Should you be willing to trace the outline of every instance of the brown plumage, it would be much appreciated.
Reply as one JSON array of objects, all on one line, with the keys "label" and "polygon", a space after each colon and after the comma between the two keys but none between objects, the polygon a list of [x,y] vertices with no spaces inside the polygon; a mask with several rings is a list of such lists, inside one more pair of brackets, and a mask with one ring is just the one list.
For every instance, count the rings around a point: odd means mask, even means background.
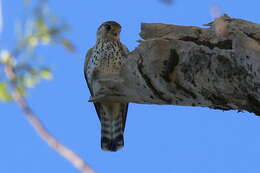
[{"label": "brown plumage", "polygon": [[[89,89],[92,96],[95,96],[97,87],[95,80],[101,77],[104,78],[119,74],[121,68],[127,57],[128,50],[120,41],[120,36],[121,26],[116,22],[112,21],[108,21],[101,24],[97,31],[97,39],[96,43],[92,48],[88,50],[85,61],[84,68],[84,72],[86,81]],[[101,123],[101,149],[109,151],[116,151],[124,146],[124,138],[123,136],[127,114],[128,107],[128,103],[94,103],[95,108],[98,116]]]}]

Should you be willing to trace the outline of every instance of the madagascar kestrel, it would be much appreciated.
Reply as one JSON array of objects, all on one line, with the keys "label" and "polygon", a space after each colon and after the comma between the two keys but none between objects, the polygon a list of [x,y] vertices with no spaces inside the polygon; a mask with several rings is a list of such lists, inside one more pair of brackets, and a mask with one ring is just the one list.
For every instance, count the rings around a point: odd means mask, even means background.
[{"label": "madagascar kestrel", "polygon": [[[108,78],[112,76],[119,75],[121,68],[125,61],[127,57],[128,50],[120,41],[120,36],[121,26],[117,22],[111,21],[107,21],[100,25],[97,31],[97,38],[96,42],[94,46],[88,50],[85,61],[84,68],[84,73],[86,81],[92,97],[96,96],[97,88],[98,88],[94,81],[101,77],[104,78]],[[101,123],[101,146],[102,150],[111,151],[116,151],[124,146],[124,139],[123,135],[125,127],[126,120],[128,107],[128,103],[107,103],[95,102],[94,105],[98,116]]]}]

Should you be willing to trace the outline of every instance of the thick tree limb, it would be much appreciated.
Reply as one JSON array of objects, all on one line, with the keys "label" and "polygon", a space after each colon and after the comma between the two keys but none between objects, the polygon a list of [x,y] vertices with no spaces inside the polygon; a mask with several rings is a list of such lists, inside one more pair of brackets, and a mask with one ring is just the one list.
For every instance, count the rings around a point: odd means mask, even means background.
[{"label": "thick tree limb", "polygon": [[36,131],[44,141],[58,153],[65,158],[73,165],[77,168],[83,173],[94,173],[94,171],[85,163],[83,159],[81,159],[78,155],[62,144],[54,137],[50,134],[40,121],[26,102],[24,98],[19,91],[18,91],[15,83],[16,77],[14,70],[11,65],[7,64],[5,66],[5,71],[6,75],[11,82],[12,82],[13,94],[13,98],[15,102],[19,105],[29,123],[33,126]]},{"label": "thick tree limb", "polygon": [[132,102],[146,104],[166,104],[192,106],[199,106],[225,110],[245,110],[260,115],[260,25],[240,19],[234,19],[225,15],[208,24],[209,28],[202,28],[191,26],[180,26],[155,23],[143,23],[141,27],[141,36],[144,40],[140,41],[140,45],[128,55],[128,59],[119,77],[115,77],[110,79],[101,79],[98,81],[101,85],[100,92],[89,101],[99,102],[116,101]]}]

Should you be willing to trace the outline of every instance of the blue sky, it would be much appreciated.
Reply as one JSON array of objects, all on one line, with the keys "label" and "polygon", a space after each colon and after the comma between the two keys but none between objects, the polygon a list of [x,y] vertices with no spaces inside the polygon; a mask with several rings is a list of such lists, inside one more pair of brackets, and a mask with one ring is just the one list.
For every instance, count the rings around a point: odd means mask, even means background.
[{"label": "blue sky", "polygon": [[[232,17],[241,18],[260,23],[259,0],[238,1],[232,0],[220,0],[216,1],[202,0],[198,1],[184,0],[176,0],[174,5],[165,5],[156,0],[133,0],[129,1],[111,0],[95,0],[89,1],[76,0],[72,1],[51,1],[50,6],[55,13],[63,18],[72,26],[67,35],[77,47],[76,53],[68,53],[59,47],[43,48],[42,52],[46,58],[46,62],[53,68],[55,77],[52,81],[47,81],[30,91],[28,98],[30,104],[51,133],[67,146],[76,152],[89,163],[92,168],[98,173],[117,173],[148,172],[153,173],[157,172],[170,173],[229,173],[260,172],[259,158],[260,152],[260,118],[248,113],[238,113],[234,111],[225,112],[203,108],[172,106],[141,105],[131,104],[129,110],[125,138],[125,147],[117,153],[111,153],[100,151],[100,126],[93,105],[87,102],[89,95],[83,75],[83,63],[86,50],[94,44],[96,30],[99,24],[108,20],[118,21],[123,27],[121,38],[122,42],[132,50],[138,45],[136,40],[140,39],[139,35],[141,22],[154,22],[184,25],[191,25],[200,26],[211,21],[210,8],[216,4],[220,6],[222,12],[228,13]],[[78,173],[76,169],[45,144],[23,117],[21,112],[14,103],[4,104],[0,102],[0,173],[36,173],[55,172]],[[10,48],[14,42],[14,23],[23,14],[21,2],[16,0],[3,0],[4,29],[0,39],[0,48]]]}]

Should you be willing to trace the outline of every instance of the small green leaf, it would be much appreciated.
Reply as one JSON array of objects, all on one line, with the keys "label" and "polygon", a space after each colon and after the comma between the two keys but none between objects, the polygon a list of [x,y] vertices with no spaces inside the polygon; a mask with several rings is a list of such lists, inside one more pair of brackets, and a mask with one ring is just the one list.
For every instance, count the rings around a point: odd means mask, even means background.
[{"label": "small green leaf", "polygon": [[38,43],[38,38],[35,36],[29,36],[27,39],[28,45],[31,47],[35,47]]},{"label": "small green leaf", "polygon": [[38,30],[38,32],[42,33],[46,33],[48,29],[46,24],[43,18],[42,17],[38,17],[40,18],[35,22],[35,25]]},{"label": "small green leaf", "polygon": [[47,69],[42,69],[44,70],[41,70],[40,74],[43,79],[50,80],[53,78],[53,74]]},{"label": "small green leaf", "polygon": [[32,88],[39,83],[39,78],[37,76],[33,75],[26,75],[23,80],[24,85],[29,88]]},{"label": "small green leaf", "polygon": [[1,50],[0,55],[0,63],[7,64],[12,64],[13,60],[11,56],[9,51],[7,50]]},{"label": "small green leaf", "polygon": [[20,86],[17,86],[16,89],[19,94],[24,97],[26,94],[26,92],[24,88]]},{"label": "small green leaf", "polygon": [[42,44],[46,45],[50,43],[51,42],[51,38],[49,34],[44,34],[41,38],[41,40]]},{"label": "small green leaf", "polygon": [[8,93],[7,86],[5,83],[0,83],[0,100],[6,102],[11,100],[12,98],[10,94]]}]

